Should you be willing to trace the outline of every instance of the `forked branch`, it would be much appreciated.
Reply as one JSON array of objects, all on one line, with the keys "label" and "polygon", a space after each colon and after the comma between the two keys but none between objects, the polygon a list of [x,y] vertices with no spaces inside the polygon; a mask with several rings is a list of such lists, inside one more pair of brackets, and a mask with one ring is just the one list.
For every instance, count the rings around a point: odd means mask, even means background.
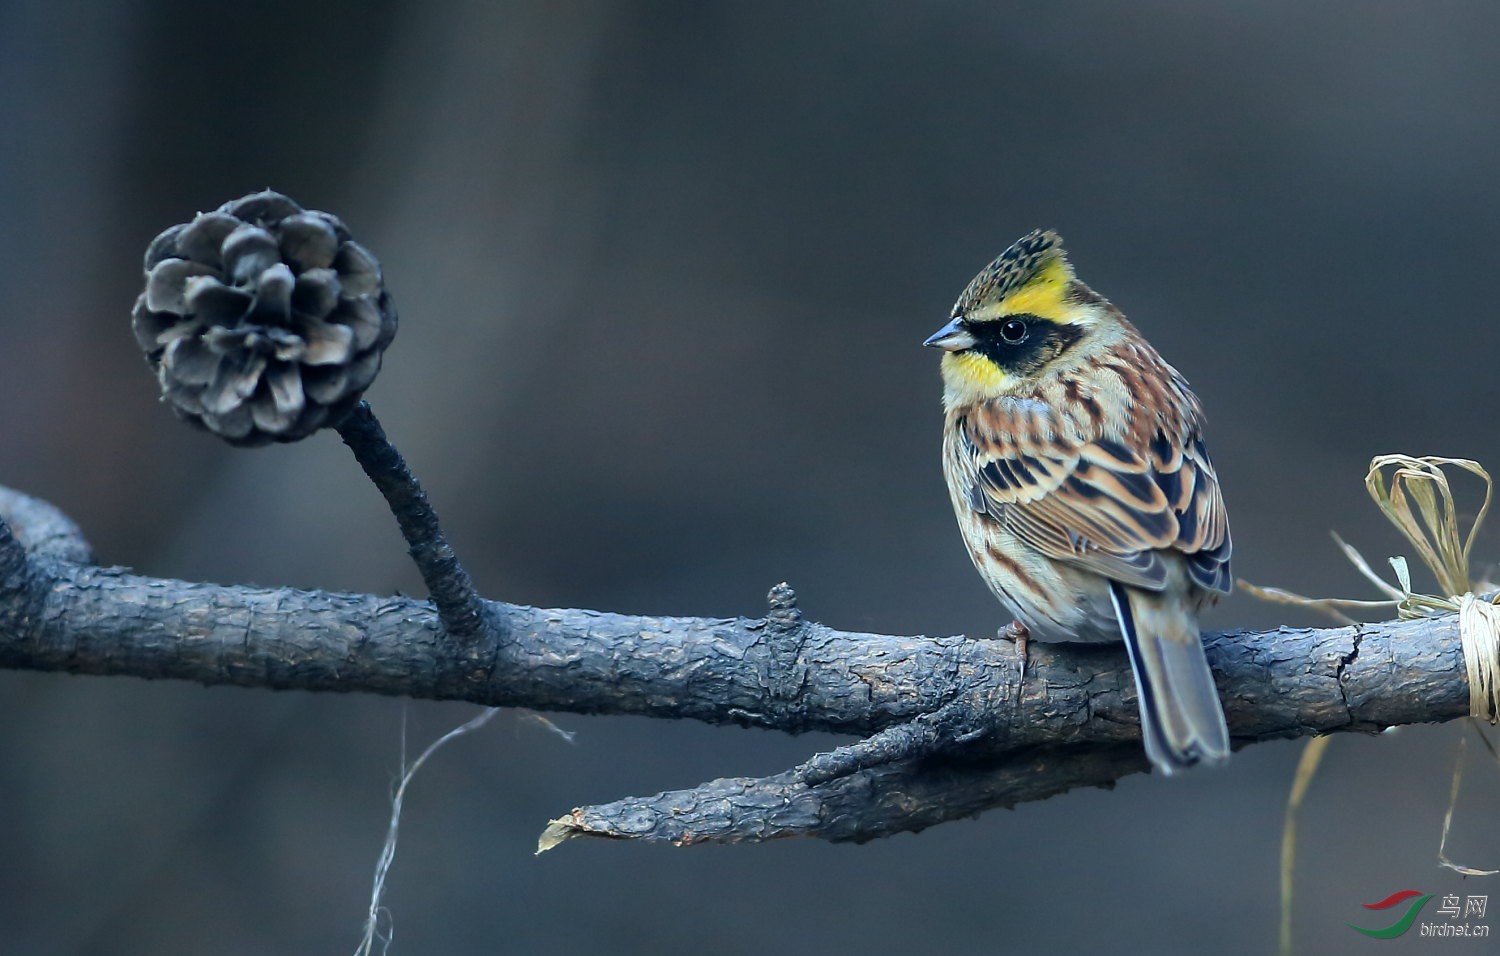
[{"label": "forked branch", "polygon": [[[0,667],[183,680],[250,687],[372,693],[564,712],[626,714],[850,735],[858,741],[772,777],[713,781],[696,788],[578,809],[549,825],[541,848],[579,834],[680,843],[754,841],[794,835],[861,841],[1048,796],[1079,786],[1103,786],[1147,767],[1139,742],[1133,684],[1123,652],[1113,647],[1032,645],[1024,686],[1019,685],[1015,648],[1006,641],[846,632],[802,619],[790,588],[774,588],[765,618],[645,617],[487,602],[482,626],[471,641],[449,639],[430,603],[407,598],[216,585],[151,578],[89,564],[86,547],[71,522],[43,502],[0,488]],[[1469,714],[1468,688],[1454,617],[1347,627],[1209,635],[1206,646],[1236,743],[1454,719]]]}]

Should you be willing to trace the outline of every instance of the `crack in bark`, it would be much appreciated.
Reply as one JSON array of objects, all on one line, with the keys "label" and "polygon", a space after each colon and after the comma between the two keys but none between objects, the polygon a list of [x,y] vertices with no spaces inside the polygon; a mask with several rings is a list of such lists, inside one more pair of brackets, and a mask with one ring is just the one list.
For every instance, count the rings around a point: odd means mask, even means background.
[{"label": "crack in bark", "polygon": [[[1350,652],[1346,655],[1341,655],[1335,675],[1335,680],[1346,709],[1350,708],[1345,679],[1346,670],[1353,665],[1359,656],[1362,635],[1357,625],[1353,630]],[[1350,711],[1350,723],[1353,724],[1353,715]]]}]

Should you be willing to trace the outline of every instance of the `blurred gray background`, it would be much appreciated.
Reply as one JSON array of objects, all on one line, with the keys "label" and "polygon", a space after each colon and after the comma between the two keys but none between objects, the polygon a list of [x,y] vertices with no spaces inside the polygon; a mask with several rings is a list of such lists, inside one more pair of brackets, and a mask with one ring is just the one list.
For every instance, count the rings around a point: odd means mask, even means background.
[{"label": "blurred gray background", "polygon": [[[144,246],[162,228],[266,185],[342,217],[383,262],[403,323],[370,400],[424,482],[485,594],[527,604],[718,616],[762,613],[768,586],[789,579],[816,620],[887,633],[990,633],[1003,619],[960,547],[940,477],[937,356],[919,347],[973,273],[1021,233],[1046,225],[1064,234],[1081,275],[1125,310],[1203,397],[1234,528],[1239,576],[1314,594],[1369,594],[1327,536],[1335,528],[1377,562],[1400,549],[1360,487],[1369,457],[1387,451],[1478,457],[1496,470],[1493,270],[1500,244],[1500,8],[1491,3],[416,3],[70,3],[5,0],[0,13],[0,481],[57,502],[82,524],[104,562],[187,579],[421,594],[385,506],[331,433],[291,447],[238,452],[181,425],[161,406],[128,327]],[[795,842],[728,849],[578,843],[532,858],[543,823],[576,805],[783,768],[839,741],[636,719],[554,716],[578,737],[570,746],[522,715],[508,714],[440,755],[414,783],[388,896],[397,953],[1268,952],[1276,945],[1279,823],[1300,743],[1255,745],[1221,771],[1124,782],[861,847]],[[405,728],[413,749],[475,713],[474,707],[0,672],[0,952],[28,954],[351,952],[357,940]],[[1435,853],[1460,726],[1336,741],[1308,798],[1301,834],[1296,927],[1304,951],[1424,951],[1425,940],[1367,941],[1343,925],[1398,888],[1478,895],[1500,886],[1439,871]],[[1500,865],[1496,767],[1472,761],[1449,853],[1471,865]],[[1236,593],[1207,623],[1222,628],[1313,621]],[[1500,558],[1500,530],[1477,549]]]}]

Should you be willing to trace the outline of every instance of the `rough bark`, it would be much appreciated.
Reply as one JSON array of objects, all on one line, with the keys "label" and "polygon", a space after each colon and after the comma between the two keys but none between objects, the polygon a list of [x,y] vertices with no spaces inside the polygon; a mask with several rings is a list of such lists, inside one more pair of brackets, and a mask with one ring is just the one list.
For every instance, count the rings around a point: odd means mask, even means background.
[{"label": "rough bark", "polygon": [[[1122,650],[1107,646],[1033,644],[1022,684],[1014,645],[1006,641],[846,632],[802,619],[790,588],[773,588],[765,618],[646,617],[486,602],[486,627],[468,642],[449,638],[430,603],[407,598],[216,585],[151,578],[89,564],[82,538],[64,516],[38,501],[0,489],[0,543],[0,667],[183,680],[264,688],[375,693],[551,711],[627,714],[855,735],[861,739],[774,777],[718,780],[690,790],[578,809],[548,826],[542,849],[577,834],[693,842],[758,840],[793,835],[861,841],[1087,786],[1106,786],[1125,774],[1144,770],[1132,676]],[[1468,714],[1468,691],[1456,620],[1449,617],[1346,627],[1207,635],[1206,645],[1235,743],[1452,719]]]}]

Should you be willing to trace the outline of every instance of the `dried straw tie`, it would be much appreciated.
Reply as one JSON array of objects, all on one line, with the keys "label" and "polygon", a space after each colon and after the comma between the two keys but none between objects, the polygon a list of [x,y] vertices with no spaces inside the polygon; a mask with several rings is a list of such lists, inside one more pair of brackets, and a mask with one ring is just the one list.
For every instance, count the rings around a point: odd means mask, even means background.
[{"label": "dried straw tie", "polygon": [[[1364,485],[1379,508],[1408,540],[1432,572],[1445,596],[1419,593],[1412,589],[1409,565],[1403,556],[1389,558],[1398,583],[1395,587],[1378,576],[1358,551],[1333,535],[1353,565],[1388,597],[1378,601],[1309,598],[1276,588],[1262,588],[1240,582],[1252,594],[1272,601],[1316,608],[1354,624],[1340,609],[1394,607],[1402,620],[1457,613],[1473,717],[1500,724],[1500,591],[1471,583],[1469,565],[1474,539],[1489,510],[1493,488],[1491,476],[1477,462],[1465,459],[1384,455],[1372,459]],[[1466,536],[1461,535],[1452,491],[1443,467],[1451,465],[1468,471],[1484,480],[1484,499]],[[1387,482],[1384,471],[1391,466],[1395,469]]]}]

